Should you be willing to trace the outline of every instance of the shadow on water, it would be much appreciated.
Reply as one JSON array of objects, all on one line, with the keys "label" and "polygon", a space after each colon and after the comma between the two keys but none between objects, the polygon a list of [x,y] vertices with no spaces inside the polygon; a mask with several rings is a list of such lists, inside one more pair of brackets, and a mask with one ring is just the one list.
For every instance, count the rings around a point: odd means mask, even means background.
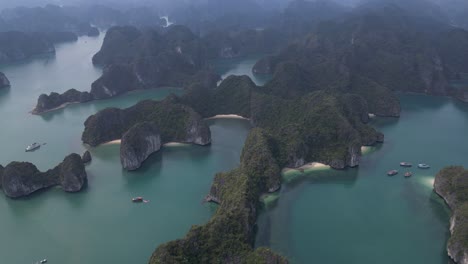
[{"label": "shadow on water", "polygon": [[463,102],[459,100],[455,99],[453,99],[453,104],[455,107],[457,109],[464,113],[468,113],[468,104],[467,102]]},{"label": "shadow on water", "polygon": [[1,107],[4,103],[5,102],[9,101],[11,96],[10,95],[11,87],[7,87],[0,89],[0,105]]},{"label": "shadow on water", "polygon": [[442,98],[439,96],[433,96],[421,94],[398,94],[401,103],[402,109],[402,114],[405,114],[407,112],[423,111],[428,110],[436,110],[441,108],[450,103],[451,99],[450,97]]},{"label": "shadow on water", "polygon": [[369,124],[376,127],[380,129],[382,128],[391,127],[396,127],[400,121],[400,118],[388,117],[379,117],[371,120]]}]

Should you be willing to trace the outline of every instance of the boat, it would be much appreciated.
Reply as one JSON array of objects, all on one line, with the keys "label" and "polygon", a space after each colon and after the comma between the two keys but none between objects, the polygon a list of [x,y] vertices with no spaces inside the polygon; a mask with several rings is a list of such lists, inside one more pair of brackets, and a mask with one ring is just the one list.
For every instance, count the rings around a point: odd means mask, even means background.
[{"label": "boat", "polygon": [[388,177],[389,176],[393,176],[398,174],[398,171],[396,170],[391,170],[387,172]]},{"label": "boat", "polygon": [[40,144],[35,142],[35,143],[32,144],[26,147],[25,151],[28,152],[35,150],[39,148],[40,148],[41,145]]},{"label": "boat", "polygon": [[143,202],[144,201],[143,197],[134,197],[133,199],[132,197],[132,202]]},{"label": "boat", "polygon": [[47,263],[47,259],[44,259],[39,262],[42,264]]},{"label": "boat", "polygon": [[429,165],[422,163],[420,164],[418,164],[418,168],[423,169],[428,169],[431,167]]},{"label": "boat", "polygon": [[400,162],[400,166],[403,167],[412,167],[412,164],[408,162]]},{"label": "boat", "polygon": [[413,175],[412,172],[407,172],[404,174],[404,178],[405,176],[407,178],[412,176]]}]

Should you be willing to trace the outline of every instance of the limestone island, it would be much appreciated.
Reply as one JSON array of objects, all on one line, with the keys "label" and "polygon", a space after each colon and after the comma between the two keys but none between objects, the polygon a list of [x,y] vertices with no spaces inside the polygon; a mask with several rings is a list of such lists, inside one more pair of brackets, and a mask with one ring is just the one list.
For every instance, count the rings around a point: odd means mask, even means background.
[{"label": "limestone island", "polygon": [[160,88],[165,87],[188,87],[195,83],[211,86],[216,84],[221,77],[214,72],[210,64],[210,60],[238,57],[243,55],[272,50],[284,42],[284,36],[273,30],[256,31],[252,30],[245,30],[238,32],[213,32],[202,37],[196,35],[187,26],[175,25],[162,32],[155,29],[141,29],[131,26],[114,26],[107,31],[100,51],[93,56],[93,64],[104,68],[102,76],[92,83],[90,92],[79,92],[73,89],[62,94],[54,93],[40,95],[35,108],[31,111],[34,115],[64,107],[72,103],[81,103],[93,100],[105,99],[124,94],[130,91]]},{"label": "limestone island", "polygon": [[[297,86],[288,86],[284,75],[278,73],[271,82],[262,87],[255,85],[248,76],[229,76],[218,86],[196,83],[189,87],[183,96],[172,95],[161,101],[145,100],[127,109],[107,108],[86,119],[82,142],[94,146],[121,138],[121,161],[125,169],[137,169],[145,159],[165,143],[173,141],[205,145],[210,143],[211,136],[205,118],[221,115],[235,115],[247,118],[254,127],[249,134],[242,152],[240,166],[234,170],[216,175],[207,200],[218,203],[219,207],[212,219],[206,225],[193,227],[185,238],[161,245],[153,254],[150,263],[177,263],[181,258],[191,263],[205,263],[217,260],[239,259],[241,263],[269,259],[277,263],[288,263],[285,259],[266,249],[254,249],[255,225],[261,194],[277,191],[281,186],[281,169],[285,167],[297,168],[311,161],[318,161],[337,169],[359,166],[362,146],[370,146],[384,141],[384,136],[369,125],[369,105],[366,99],[358,93],[328,92],[319,89],[310,91],[299,97],[283,95],[297,93]],[[399,104],[396,100],[393,107],[399,109]]]},{"label": "limestone island", "polygon": [[10,87],[10,82],[4,73],[0,72],[0,89]]},{"label": "limestone island", "polygon": [[160,102],[149,100],[143,101],[129,108],[125,109],[110,108],[105,109],[90,117],[85,122],[85,129],[82,136],[83,142],[93,147],[103,143],[116,140],[121,139],[121,151],[120,155],[123,168],[129,170],[134,170],[139,168],[143,162],[153,153],[159,151],[162,145],[169,142],[190,143],[200,145],[209,145],[211,142],[211,132],[208,126],[201,116],[188,106],[180,104],[175,102],[173,97],[170,97]]},{"label": "limestone island", "polygon": [[61,186],[62,189],[67,192],[77,192],[82,189],[87,180],[87,176],[82,159],[78,154],[71,154],[64,159],[61,163],[54,168],[44,172],[40,172],[34,164],[27,162],[12,162],[5,167],[0,166],[0,182],[5,195],[11,198],[18,198],[27,196],[37,191],[54,186]]},{"label": "limestone island", "polygon": [[442,169],[436,176],[434,184],[434,189],[436,193],[442,197],[450,208],[452,212],[450,220],[450,230],[451,236],[447,244],[447,252],[450,258],[456,263],[464,264],[468,263],[468,171],[459,166],[453,166]]}]

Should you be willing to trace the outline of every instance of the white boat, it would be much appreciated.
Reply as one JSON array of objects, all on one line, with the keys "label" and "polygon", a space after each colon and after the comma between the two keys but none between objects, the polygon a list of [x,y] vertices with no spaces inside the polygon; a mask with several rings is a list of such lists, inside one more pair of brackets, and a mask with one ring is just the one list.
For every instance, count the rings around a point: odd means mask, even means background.
[{"label": "white boat", "polygon": [[39,148],[40,148],[41,145],[40,144],[35,142],[35,143],[32,144],[26,147],[25,151],[27,152],[35,150]]},{"label": "white boat", "polygon": [[423,169],[428,169],[431,167],[429,165],[422,163],[420,164],[418,164],[418,168]]},{"label": "white boat", "polygon": [[47,263],[47,259],[44,259],[39,262],[42,264]]}]

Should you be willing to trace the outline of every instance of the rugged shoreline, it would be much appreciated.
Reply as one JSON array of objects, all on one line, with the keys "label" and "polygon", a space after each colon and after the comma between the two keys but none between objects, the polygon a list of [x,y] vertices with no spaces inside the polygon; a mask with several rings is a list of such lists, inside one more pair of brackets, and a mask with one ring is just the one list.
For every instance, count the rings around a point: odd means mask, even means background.
[{"label": "rugged shoreline", "polygon": [[54,168],[44,172],[40,172],[34,164],[27,162],[13,162],[9,164],[4,168],[0,165],[0,176],[1,186],[5,195],[11,198],[18,198],[27,196],[37,191],[59,185],[65,192],[77,192],[81,190],[87,181],[87,175],[85,170],[84,163],[81,156],[77,154],[71,154],[64,159],[61,163]]},{"label": "rugged shoreline", "polygon": [[455,263],[462,264],[468,264],[468,194],[468,171],[461,167],[452,166],[442,169],[436,176],[434,183],[434,191],[442,198],[452,211],[452,214],[450,220],[450,230],[451,236],[448,241],[447,246],[447,254]]}]

